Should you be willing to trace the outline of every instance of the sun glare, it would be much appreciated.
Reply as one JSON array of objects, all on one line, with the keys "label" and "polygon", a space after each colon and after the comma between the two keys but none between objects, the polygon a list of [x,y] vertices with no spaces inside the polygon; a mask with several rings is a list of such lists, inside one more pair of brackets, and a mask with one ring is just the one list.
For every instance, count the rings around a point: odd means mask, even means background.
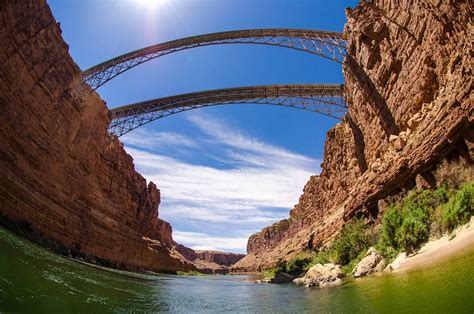
[{"label": "sun glare", "polygon": [[149,8],[156,8],[161,6],[167,3],[169,3],[170,0],[136,0],[136,2],[142,6]]}]

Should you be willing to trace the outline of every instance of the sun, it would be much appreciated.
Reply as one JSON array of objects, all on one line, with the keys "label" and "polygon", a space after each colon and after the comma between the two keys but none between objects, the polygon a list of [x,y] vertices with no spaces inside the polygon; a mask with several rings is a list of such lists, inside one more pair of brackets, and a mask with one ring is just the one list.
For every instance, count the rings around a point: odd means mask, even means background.
[{"label": "sun", "polygon": [[164,5],[170,2],[170,0],[136,0],[136,2],[142,6],[152,9],[152,8],[156,8]]}]

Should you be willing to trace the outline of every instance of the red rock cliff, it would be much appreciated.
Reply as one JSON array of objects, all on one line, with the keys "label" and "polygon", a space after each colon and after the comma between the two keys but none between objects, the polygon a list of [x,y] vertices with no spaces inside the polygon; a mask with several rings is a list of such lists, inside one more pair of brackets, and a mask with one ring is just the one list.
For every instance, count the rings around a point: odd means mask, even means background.
[{"label": "red rock cliff", "polygon": [[211,273],[217,274],[215,273],[225,274],[231,272],[231,266],[241,259],[246,255],[244,254],[238,254],[225,252],[205,250],[200,250],[196,251],[190,248],[184,246],[180,244],[176,244],[175,246],[178,251],[185,257],[192,262],[199,272],[213,274]]},{"label": "red rock cliff", "polygon": [[238,254],[225,252],[215,251],[202,250],[200,251],[196,251],[197,257],[199,259],[210,262],[215,263],[219,265],[230,266],[234,264],[245,256],[245,254]]},{"label": "red rock cliff", "polygon": [[2,224],[28,232],[28,236],[61,252],[106,265],[133,270],[173,271],[194,269],[173,247],[170,225],[158,218],[158,206],[160,202],[160,193],[154,183],[147,184],[145,179],[135,171],[132,158],[126,153],[119,141],[108,137],[109,112],[105,104],[96,93],[80,84],[80,70],[70,57],[67,46],[62,39],[60,29],[45,1],[25,1],[3,0],[0,4],[0,126],[0,211]]},{"label": "red rock cliff", "polygon": [[290,211],[290,218],[265,229],[249,238],[248,255],[234,266],[238,270],[248,270],[272,267],[281,260],[287,259],[305,249],[321,246],[335,236],[345,222],[355,215],[363,215],[376,220],[379,212],[378,202],[384,198],[414,185],[416,176],[429,176],[431,170],[448,155],[460,156],[472,162],[474,144],[472,92],[472,35],[473,27],[470,21],[473,10],[471,1],[429,0],[376,0],[362,2],[353,10],[346,10],[348,21],[345,27],[345,34],[348,44],[348,53],[343,67],[349,111],[344,120],[327,133],[321,174],[310,178],[297,205]]}]

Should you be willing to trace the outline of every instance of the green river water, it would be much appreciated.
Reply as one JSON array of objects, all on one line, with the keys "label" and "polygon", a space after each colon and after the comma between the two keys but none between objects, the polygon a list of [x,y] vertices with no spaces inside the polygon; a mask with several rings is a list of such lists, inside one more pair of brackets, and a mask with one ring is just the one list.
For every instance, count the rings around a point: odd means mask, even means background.
[{"label": "green river water", "polygon": [[95,312],[176,312],[191,313],[208,312],[225,313],[229,312],[260,313],[457,313],[474,313],[474,251],[464,253],[430,267],[402,273],[384,275],[346,281],[343,285],[327,288],[306,288],[290,284],[255,284],[253,276],[216,276],[192,277],[165,275],[158,276],[111,272],[95,268],[61,257],[16,236],[0,227],[0,311],[19,311],[57,313],[80,312],[88,313]]}]

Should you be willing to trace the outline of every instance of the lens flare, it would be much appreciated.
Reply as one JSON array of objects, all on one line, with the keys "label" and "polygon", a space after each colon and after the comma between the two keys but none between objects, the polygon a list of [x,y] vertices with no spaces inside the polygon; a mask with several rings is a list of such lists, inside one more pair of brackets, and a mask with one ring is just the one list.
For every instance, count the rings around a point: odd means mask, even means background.
[{"label": "lens flare", "polygon": [[136,2],[142,6],[153,9],[164,5],[170,2],[170,0],[136,0]]}]

